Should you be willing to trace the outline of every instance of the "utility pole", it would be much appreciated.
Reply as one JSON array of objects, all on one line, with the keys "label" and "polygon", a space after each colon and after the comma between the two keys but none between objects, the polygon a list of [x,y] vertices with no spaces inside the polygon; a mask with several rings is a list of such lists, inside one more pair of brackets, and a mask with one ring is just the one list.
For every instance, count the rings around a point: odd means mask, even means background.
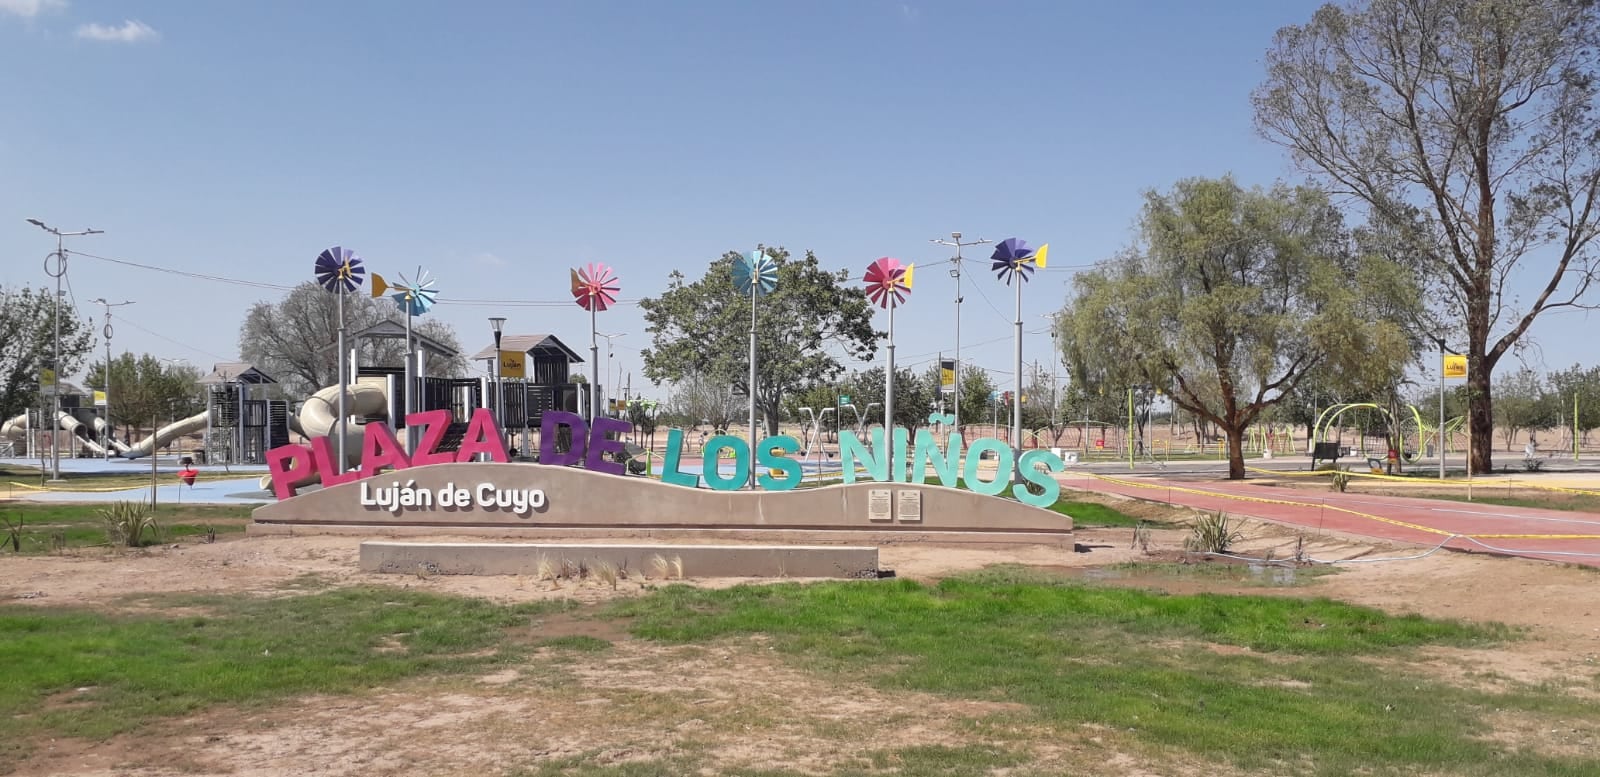
[{"label": "utility pole", "polygon": [[45,260],[44,267],[46,273],[56,279],[56,297],[54,303],[54,339],[51,388],[52,398],[52,413],[48,423],[40,426],[49,430],[52,461],[52,482],[61,482],[60,467],[60,447],[57,434],[60,412],[60,383],[59,374],[61,367],[60,318],[63,280],[68,268],[67,255],[64,249],[64,237],[103,234],[102,230],[89,229],[73,232],[63,232],[47,225],[37,219],[30,218],[25,221],[57,236],[57,251]]},{"label": "utility pole", "polygon": [[105,317],[103,332],[106,348],[106,355],[103,392],[105,397],[104,422],[106,426],[102,441],[105,460],[110,461],[113,444],[113,428],[111,418],[111,385],[112,351],[111,344],[113,333],[111,308],[136,304],[132,301],[125,301],[118,303],[109,303],[104,297],[90,301],[94,304],[101,304],[105,309]]},{"label": "utility pole", "polygon": [[953,265],[950,274],[956,281],[955,312],[955,346],[953,358],[955,379],[952,392],[952,414],[954,418],[954,430],[960,432],[960,398],[962,381],[960,351],[961,338],[960,333],[960,311],[963,298],[961,291],[962,261],[962,248],[968,246],[988,244],[990,240],[980,238],[972,241],[962,242],[962,232],[951,232],[951,240],[933,239],[929,242],[956,248],[956,256],[951,259]]}]

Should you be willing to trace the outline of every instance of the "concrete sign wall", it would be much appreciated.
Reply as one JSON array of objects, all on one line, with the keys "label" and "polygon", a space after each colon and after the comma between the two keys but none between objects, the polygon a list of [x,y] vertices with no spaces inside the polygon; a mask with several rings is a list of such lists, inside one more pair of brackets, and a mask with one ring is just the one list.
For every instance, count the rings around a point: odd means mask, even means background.
[{"label": "concrete sign wall", "polygon": [[962,490],[920,484],[867,482],[788,491],[719,491],[678,487],[643,478],[625,477],[575,468],[538,465],[464,462],[427,465],[335,485],[256,509],[252,531],[348,527],[517,530],[538,529],[550,534],[606,531],[627,534],[658,530],[711,536],[842,533],[854,541],[864,534],[910,539],[1003,542],[1071,542],[1072,521],[1066,516],[1015,501]]}]

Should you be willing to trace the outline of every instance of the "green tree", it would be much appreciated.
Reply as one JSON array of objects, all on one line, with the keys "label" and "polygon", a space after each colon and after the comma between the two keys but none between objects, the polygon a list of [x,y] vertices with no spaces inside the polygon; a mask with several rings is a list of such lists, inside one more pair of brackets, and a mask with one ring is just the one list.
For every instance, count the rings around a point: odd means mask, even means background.
[{"label": "green tree", "polygon": [[[49,366],[55,352],[53,295],[49,291],[23,287],[0,287],[0,357],[0,423],[40,405],[40,368]],[[81,367],[92,345],[93,337],[91,330],[73,307],[63,304],[60,314],[61,338],[61,363],[58,370],[58,379],[64,381]]]},{"label": "green tree", "polygon": [[987,423],[992,416],[991,412],[994,402],[992,395],[998,388],[989,373],[983,368],[970,364],[963,364],[961,368],[961,406],[965,423]]},{"label": "green tree", "polygon": [[719,430],[726,430],[747,413],[747,404],[734,396],[731,388],[727,384],[696,373],[687,373],[673,384],[667,405],[673,419],[692,428],[704,424]]},{"label": "green tree", "polygon": [[[131,428],[157,428],[173,420],[195,415],[205,409],[199,387],[200,372],[191,365],[164,361],[150,354],[135,355],[126,353],[112,359],[110,372],[111,382],[110,407],[112,423]],[[105,390],[106,363],[94,362],[89,369],[86,384],[95,390]]]},{"label": "green tree", "polygon": [[[926,379],[927,375],[896,366],[894,426],[913,430],[927,425],[927,418],[936,408],[932,386]],[[875,366],[853,374],[848,382],[853,403],[864,410],[872,403],[878,406],[865,416],[868,425],[883,422],[886,381],[884,367]],[[847,427],[854,426],[855,415],[847,409],[845,423]]]},{"label": "green tree", "polygon": [[1496,422],[1508,451],[1515,451],[1515,442],[1521,431],[1531,431],[1536,437],[1539,430],[1548,429],[1555,426],[1561,409],[1555,394],[1547,390],[1544,382],[1535,370],[1524,367],[1500,378],[1496,383]]},{"label": "green tree", "polygon": [[[247,312],[240,328],[239,343],[241,357],[278,380],[289,397],[302,398],[337,381],[338,296],[309,281],[297,285],[278,302],[256,302]],[[464,373],[466,365],[453,327],[436,318],[424,316],[413,319],[413,333],[429,338],[459,353],[455,359],[429,358],[428,373],[433,376],[457,376]],[[374,299],[359,292],[344,299],[347,334],[387,321],[403,322],[403,314],[390,299]],[[358,359],[362,365],[401,367],[404,362],[404,340],[397,339],[365,339],[359,343]]]},{"label": "green tree", "polygon": [[1377,313],[1401,308],[1417,294],[1403,270],[1385,259],[1356,256],[1339,214],[1322,192],[1307,188],[1244,189],[1226,178],[1181,180],[1169,193],[1148,192],[1136,246],[1093,270],[1075,276],[1073,292],[1059,319],[1059,337],[1068,365],[1100,364],[1107,374],[1151,386],[1171,386],[1177,406],[1211,421],[1229,439],[1229,478],[1244,477],[1243,443],[1246,430],[1264,410],[1293,392],[1310,373],[1323,366],[1346,373],[1399,373],[1415,351],[1402,325]]},{"label": "green tree", "polygon": [[[870,306],[861,288],[847,285],[852,275],[847,271],[827,272],[812,253],[794,259],[785,249],[764,249],[778,264],[778,282],[773,293],[759,299],[757,410],[765,418],[768,434],[775,434],[785,397],[815,384],[828,382],[844,370],[837,356],[828,352],[829,346],[843,351],[849,358],[867,360],[874,354],[879,333],[872,330]],[[639,302],[652,338],[651,346],[643,351],[645,375],[657,383],[678,381],[696,374],[742,393],[748,391],[750,311],[749,297],[738,294],[732,284],[731,268],[740,255],[732,251],[711,262],[702,278],[690,283],[676,270],[671,273],[666,293]]]},{"label": "green tree", "polygon": [[[1600,425],[1600,365],[1585,369],[1575,363],[1570,369],[1549,373],[1548,382],[1554,399],[1570,426],[1575,420],[1581,442],[1586,443],[1589,433]],[[1577,402],[1577,414],[1574,420],[1572,415],[1575,398]]]},{"label": "green tree", "polygon": [[1473,469],[1491,472],[1495,414],[1491,389],[1494,370],[1542,313],[1579,307],[1600,269],[1591,243],[1600,230],[1600,120],[1595,101],[1600,89],[1596,3],[1560,0],[1373,0],[1320,8],[1308,24],[1280,29],[1266,58],[1267,76],[1253,97],[1261,134],[1289,148],[1299,163],[1363,205],[1372,221],[1402,240],[1396,257],[1425,269],[1447,312],[1466,337]]}]

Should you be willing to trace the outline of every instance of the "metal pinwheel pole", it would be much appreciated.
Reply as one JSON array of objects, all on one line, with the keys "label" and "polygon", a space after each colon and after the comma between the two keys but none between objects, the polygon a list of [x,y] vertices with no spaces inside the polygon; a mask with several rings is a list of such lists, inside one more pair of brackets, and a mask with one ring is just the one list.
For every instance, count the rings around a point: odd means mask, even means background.
[{"label": "metal pinwheel pole", "polygon": [[[777,269],[775,261],[760,248],[745,254],[733,262],[732,279],[736,292],[750,295],[751,315],[748,392],[749,396],[749,415],[750,449],[754,454],[758,445],[759,431],[757,416],[757,389],[759,380],[758,363],[758,329],[757,298],[761,295],[770,293],[775,289],[777,280]],[[755,489],[757,481],[757,469],[752,467],[749,476],[748,487]]]},{"label": "metal pinwheel pole", "polygon": [[893,421],[895,410],[894,382],[895,374],[895,343],[894,328],[896,302],[891,294],[888,306],[888,323],[887,365],[884,410],[885,449],[884,454],[889,461],[890,481],[900,480],[896,475],[900,470],[895,469],[894,453],[895,449]]},{"label": "metal pinwheel pole", "polygon": [[1016,482],[1021,482],[1020,457],[1022,450],[1022,422],[1021,410],[1023,391],[1023,349],[1022,340],[1023,336],[1022,315],[1022,280],[1020,274],[1016,283],[1014,333],[1014,384],[1012,418],[1012,441],[1014,460],[1013,477]]},{"label": "metal pinwheel pole", "polygon": [[598,346],[597,311],[606,309],[616,302],[616,296],[620,290],[620,285],[616,276],[610,268],[603,264],[591,263],[581,270],[575,268],[571,272],[571,290],[576,302],[591,313],[591,387],[589,409],[591,422],[602,415],[602,407],[600,398]]},{"label": "metal pinwheel pole", "polygon": [[341,282],[337,292],[337,307],[338,325],[336,346],[338,351],[338,376],[339,390],[337,398],[338,432],[337,446],[338,460],[335,466],[335,473],[343,474],[346,466],[347,404],[348,370],[346,344],[346,328],[344,308],[345,289]]},{"label": "metal pinwheel pole", "polygon": [[598,306],[591,305],[590,309],[591,317],[591,379],[590,402],[590,423],[601,416],[602,408],[600,394],[599,366],[598,353],[597,312]]},{"label": "metal pinwheel pole", "polygon": [[336,344],[338,352],[337,373],[338,377],[337,420],[336,427],[338,434],[337,447],[338,461],[334,466],[335,472],[342,474],[345,470],[346,460],[346,436],[348,428],[347,409],[347,391],[350,380],[348,358],[346,350],[346,325],[344,307],[344,297],[361,285],[366,272],[359,257],[352,250],[336,246],[319,253],[315,263],[315,270],[318,282],[326,289],[337,294],[336,308],[338,320]]},{"label": "metal pinwheel pole", "polygon": [[867,298],[888,310],[889,322],[885,384],[884,420],[886,455],[892,481],[902,480],[905,475],[904,461],[897,465],[894,460],[895,441],[894,436],[894,313],[899,303],[910,294],[914,265],[901,265],[898,260],[884,256],[869,265],[863,280],[867,285]]},{"label": "metal pinwheel pole", "polygon": [[[752,282],[750,291],[751,311],[751,321],[749,337],[749,378],[747,389],[749,396],[749,414],[750,448],[753,457],[757,448],[758,440],[756,387],[757,383],[757,302],[759,283]],[[754,490],[757,479],[757,468],[752,457],[752,465],[749,469],[749,487]]]},{"label": "metal pinwheel pole", "polygon": [[997,245],[992,257],[992,270],[996,272],[998,277],[1009,284],[1015,281],[1014,354],[1014,383],[1011,433],[1014,462],[1012,477],[1015,482],[1022,482],[1020,459],[1023,449],[1021,411],[1023,391],[1022,320],[1022,286],[1028,279],[1033,270],[1045,267],[1048,245],[1041,245],[1037,250],[1029,248],[1024,240],[1017,238],[1008,238]]}]

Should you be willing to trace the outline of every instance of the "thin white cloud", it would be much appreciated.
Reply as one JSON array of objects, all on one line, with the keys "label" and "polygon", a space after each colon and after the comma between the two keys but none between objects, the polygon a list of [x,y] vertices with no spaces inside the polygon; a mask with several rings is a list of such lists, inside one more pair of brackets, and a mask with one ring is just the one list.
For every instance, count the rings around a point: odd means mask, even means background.
[{"label": "thin white cloud", "polygon": [[509,264],[506,260],[492,253],[485,253],[477,255],[476,260],[479,264],[494,267],[503,267]]},{"label": "thin white cloud", "polygon": [[159,33],[147,24],[136,20],[125,20],[121,26],[110,26],[91,23],[77,27],[76,36],[83,39],[106,42],[134,43],[159,39]]},{"label": "thin white cloud", "polygon": [[64,9],[67,4],[66,0],[0,0],[0,15],[13,15],[28,19],[34,18],[44,12]]}]

